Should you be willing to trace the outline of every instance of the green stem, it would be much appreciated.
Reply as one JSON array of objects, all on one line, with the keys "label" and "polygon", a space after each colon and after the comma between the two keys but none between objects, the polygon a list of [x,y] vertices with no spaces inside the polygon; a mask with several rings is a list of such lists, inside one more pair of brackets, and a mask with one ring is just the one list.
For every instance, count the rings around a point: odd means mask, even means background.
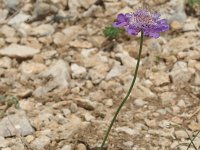
[{"label": "green stem", "polygon": [[196,146],[195,146],[194,142],[193,142],[200,132],[199,130],[196,135],[195,135],[193,139],[192,140],[188,132],[186,131],[188,130],[185,130],[188,135],[191,142],[190,143],[187,148],[187,150],[189,150],[189,149],[191,145],[192,144],[195,149],[196,150],[197,150]]},{"label": "green stem", "polygon": [[139,66],[141,55],[143,43],[143,37],[144,39],[143,31],[141,32],[140,47],[138,56],[138,60],[137,62],[135,71],[133,80],[132,81],[131,85],[127,94],[119,106],[109,126],[106,132],[105,136],[101,145],[100,150],[103,150],[103,148],[110,132],[113,125],[121,109],[125,103],[128,99],[129,95],[130,95],[136,80],[137,75],[139,67]]}]

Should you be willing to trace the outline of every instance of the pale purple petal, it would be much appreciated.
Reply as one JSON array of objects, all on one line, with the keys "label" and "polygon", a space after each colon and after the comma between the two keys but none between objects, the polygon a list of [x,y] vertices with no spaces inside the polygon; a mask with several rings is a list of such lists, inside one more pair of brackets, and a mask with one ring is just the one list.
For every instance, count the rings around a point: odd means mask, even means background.
[{"label": "pale purple petal", "polygon": [[116,27],[121,27],[126,26],[127,23],[125,22],[114,22],[113,26]]},{"label": "pale purple petal", "polygon": [[128,34],[133,35],[137,35],[140,31],[140,29],[134,26],[130,25],[126,27],[126,32],[127,30]]},{"label": "pale purple petal", "polygon": [[124,14],[119,14],[117,17],[117,22],[114,22],[113,26],[116,27],[122,27],[127,25],[128,23],[128,19],[126,15]]},{"label": "pale purple petal", "polygon": [[158,32],[152,31],[150,31],[146,32],[148,31],[144,32],[144,36],[145,35],[149,37],[155,38],[159,38],[160,34]]},{"label": "pale purple petal", "polygon": [[160,20],[158,23],[159,28],[160,27],[161,32],[165,32],[165,31],[169,30],[169,25],[165,19]]},{"label": "pale purple petal", "polygon": [[154,15],[153,13],[153,17],[156,21],[157,20],[159,19],[161,15],[159,13],[155,13]]}]

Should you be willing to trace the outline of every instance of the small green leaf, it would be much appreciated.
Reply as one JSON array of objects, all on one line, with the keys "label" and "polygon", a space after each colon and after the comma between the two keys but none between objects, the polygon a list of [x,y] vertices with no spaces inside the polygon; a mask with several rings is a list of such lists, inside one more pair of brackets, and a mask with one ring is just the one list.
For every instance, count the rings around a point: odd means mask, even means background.
[{"label": "small green leaf", "polygon": [[117,38],[119,34],[121,31],[119,28],[116,28],[112,26],[109,26],[105,28],[103,32],[106,37],[113,39]]},{"label": "small green leaf", "polygon": [[0,103],[1,101],[4,102],[5,101],[5,97],[2,95],[0,95]]},{"label": "small green leaf", "polygon": [[191,5],[197,4],[200,5],[200,0],[188,0],[188,3]]},{"label": "small green leaf", "polygon": [[155,63],[161,63],[159,62],[164,61],[162,60],[164,59],[159,56],[155,56]]},{"label": "small green leaf", "polygon": [[3,112],[5,111],[0,111],[0,119],[3,118],[5,113]]},{"label": "small green leaf", "polygon": [[18,101],[15,105],[16,110],[17,109],[20,109],[20,105]]}]

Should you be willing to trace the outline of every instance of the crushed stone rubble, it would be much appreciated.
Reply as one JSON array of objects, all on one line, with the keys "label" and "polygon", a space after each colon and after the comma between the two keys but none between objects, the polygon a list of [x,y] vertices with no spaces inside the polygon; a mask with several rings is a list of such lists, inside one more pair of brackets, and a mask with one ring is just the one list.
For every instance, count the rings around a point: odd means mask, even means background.
[{"label": "crushed stone rubble", "polygon": [[[84,150],[100,146],[106,129],[115,111],[128,89],[130,85],[137,60],[137,54],[139,46],[138,37],[130,37],[126,35],[115,40],[110,40],[103,35],[103,29],[112,23],[117,14],[121,12],[127,12],[138,6],[140,0],[105,1],[105,8],[94,0],[36,0],[38,2],[17,0],[0,0],[0,96],[18,96],[20,108],[10,107],[0,119],[0,150],[9,150]],[[175,149],[186,150],[191,138],[195,136],[200,129],[200,43],[200,20],[193,16],[186,14],[184,1],[172,0],[150,0],[149,4],[167,18],[170,24],[170,31],[164,34],[158,39],[145,38],[138,78],[135,86],[127,103],[122,110],[109,137],[108,150],[160,150]],[[193,142],[198,150],[200,148],[200,133]],[[0,110],[5,109],[5,103],[0,100]]]}]

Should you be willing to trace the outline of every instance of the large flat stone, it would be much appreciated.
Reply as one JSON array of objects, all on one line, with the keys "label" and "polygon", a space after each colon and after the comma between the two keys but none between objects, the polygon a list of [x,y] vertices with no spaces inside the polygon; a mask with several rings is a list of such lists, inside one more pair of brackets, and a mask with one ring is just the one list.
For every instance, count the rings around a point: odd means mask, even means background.
[{"label": "large flat stone", "polygon": [[10,115],[8,116],[3,118],[0,122],[0,136],[5,137],[7,137],[19,135],[24,136],[32,134],[35,130],[32,127],[27,118],[25,114],[24,113],[20,114],[22,113],[18,114]]},{"label": "large flat stone", "polygon": [[40,51],[41,50],[30,47],[22,45],[15,44],[11,44],[10,46],[0,49],[0,55],[6,56],[14,58],[25,58],[32,57],[36,54],[40,52]]}]

